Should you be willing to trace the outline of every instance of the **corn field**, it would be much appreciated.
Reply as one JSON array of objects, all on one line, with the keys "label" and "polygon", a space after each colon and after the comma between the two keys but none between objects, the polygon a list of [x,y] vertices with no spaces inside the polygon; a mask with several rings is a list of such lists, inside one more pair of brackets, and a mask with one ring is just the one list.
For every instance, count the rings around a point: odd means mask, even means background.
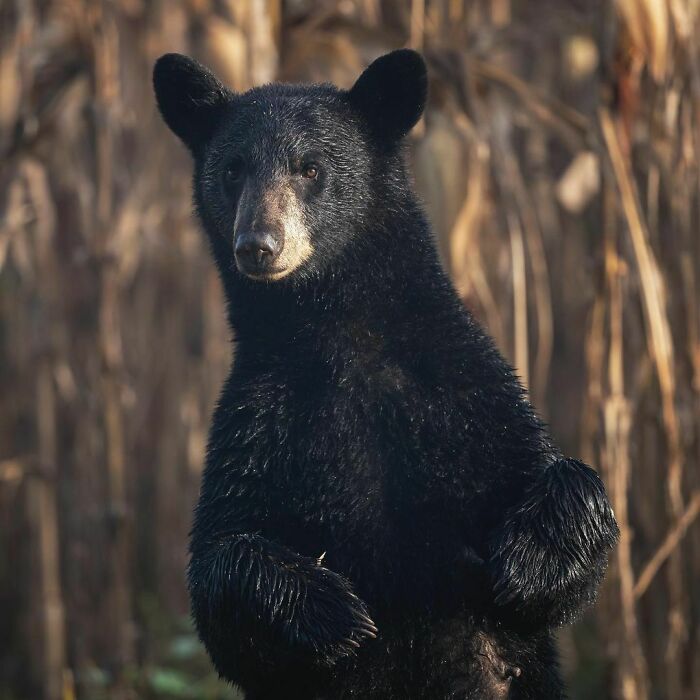
[{"label": "corn field", "polygon": [[199,483],[208,423],[231,354],[219,283],[191,209],[189,158],[156,115],[149,74],[154,60],[167,50],[193,54],[237,90],[271,81],[332,81],[347,88],[372,58],[394,47],[409,46],[423,51],[430,67],[431,93],[427,114],[409,140],[416,185],[435,227],[442,258],[459,292],[516,368],[563,449],[598,467],[606,482],[622,532],[598,606],[582,621],[558,635],[572,698],[691,700],[700,691],[700,0],[0,0],[0,700],[74,700],[238,697],[216,678],[190,627],[184,581],[187,533]]}]

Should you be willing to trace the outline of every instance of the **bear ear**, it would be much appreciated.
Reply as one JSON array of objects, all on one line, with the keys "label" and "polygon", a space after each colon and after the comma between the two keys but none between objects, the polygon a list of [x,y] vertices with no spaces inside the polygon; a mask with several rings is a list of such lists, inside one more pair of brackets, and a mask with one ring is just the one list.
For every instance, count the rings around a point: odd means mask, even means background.
[{"label": "bear ear", "polygon": [[196,155],[211,137],[227,104],[232,100],[233,93],[223,86],[211,72],[193,59],[183,55],[172,53],[161,56],[155,63],[153,74],[153,84],[160,113],[168,126],[187,146]]},{"label": "bear ear", "polygon": [[417,52],[407,49],[401,49],[382,56],[374,61],[361,75],[349,92],[349,100],[362,114],[370,127],[379,138],[395,141],[405,136],[421,117],[427,98],[427,72],[424,60]]}]

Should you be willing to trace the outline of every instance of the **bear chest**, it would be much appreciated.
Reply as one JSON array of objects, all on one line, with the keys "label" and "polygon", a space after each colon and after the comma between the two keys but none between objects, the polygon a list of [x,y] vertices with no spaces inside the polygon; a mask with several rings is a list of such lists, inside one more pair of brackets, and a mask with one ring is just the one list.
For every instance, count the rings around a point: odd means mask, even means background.
[{"label": "bear chest", "polygon": [[240,400],[247,423],[241,432],[254,438],[245,440],[239,462],[252,465],[260,476],[266,506],[260,514],[265,521],[263,529],[306,555],[317,556],[324,551],[362,548],[362,543],[411,541],[415,550],[422,539],[428,549],[436,537],[448,538],[448,531],[457,529],[456,519],[444,500],[446,476],[455,469],[454,455],[459,449],[451,442],[456,434],[444,422],[449,413],[438,395],[432,395],[399,366],[372,358],[369,366],[366,361],[350,363],[341,371],[331,372],[325,367],[294,373],[287,370],[283,381],[260,378]]}]

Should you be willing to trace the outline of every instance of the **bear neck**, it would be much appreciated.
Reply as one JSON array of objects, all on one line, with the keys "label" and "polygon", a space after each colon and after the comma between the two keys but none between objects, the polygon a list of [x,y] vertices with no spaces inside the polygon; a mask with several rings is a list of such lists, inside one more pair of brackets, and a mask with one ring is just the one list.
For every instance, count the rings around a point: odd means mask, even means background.
[{"label": "bear neck", "polygon": [[358,335],[380,333],[399,324],[404,328],[409,343],[411,333],[424,338],[426,328],[434,327],[438,317],[465,312],[440,263],[432,232],[415,197],[411,193],[406,199],[382,210],[392,212],[391,218],[367,217],[374,223],[356,230],[349,238],[350,242],[323,271],[308,279],[268,284],[255,282],[234,273],[224,275],[229,319],[239,352],[248,350],[258,354],[263,362],[265,351],[275,354],[287,352],[293,343],[295,353],[306,353],[310,356],[326,355],[333,352],[340,335],[346,343],[350,328]]}]

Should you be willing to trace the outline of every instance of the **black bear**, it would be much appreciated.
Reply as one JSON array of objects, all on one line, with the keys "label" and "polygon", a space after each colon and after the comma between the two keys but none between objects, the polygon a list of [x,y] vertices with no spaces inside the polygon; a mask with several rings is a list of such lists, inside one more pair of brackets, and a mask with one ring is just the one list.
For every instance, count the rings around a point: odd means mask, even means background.
[{"label": "black bear", "polygon": [[267,85],[236,95],[193,59],[167,54],[155,63],[154,84],[161,116],[194,155],[194,200],[223,282],[236,355],[214,416],[200,496],[191,537],[188,579],[195,625],[220,675],[244,690],[247,700],[336,699],[563,698],[552,629],[569,621],[594,598],[618,531],[603,485],[593,469],[558,452],[506,361],[461,303],[441,266],[427,221],[411,187],[401,141],[421,116],[427,95],[426,66],[418,53],[403,49],[378,58],[348,91],[331,86]]}]

